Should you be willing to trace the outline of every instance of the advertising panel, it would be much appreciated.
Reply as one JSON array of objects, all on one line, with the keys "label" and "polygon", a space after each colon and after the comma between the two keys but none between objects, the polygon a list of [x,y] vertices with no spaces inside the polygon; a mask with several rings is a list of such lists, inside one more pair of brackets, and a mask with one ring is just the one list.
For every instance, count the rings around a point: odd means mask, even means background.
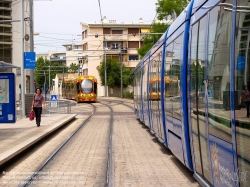
[{"label": "advertising panel", "polygon": [[16,121],[16,108],[15,89],[15,74],[13,73],[0,73],[0,123],[15,123]]}]

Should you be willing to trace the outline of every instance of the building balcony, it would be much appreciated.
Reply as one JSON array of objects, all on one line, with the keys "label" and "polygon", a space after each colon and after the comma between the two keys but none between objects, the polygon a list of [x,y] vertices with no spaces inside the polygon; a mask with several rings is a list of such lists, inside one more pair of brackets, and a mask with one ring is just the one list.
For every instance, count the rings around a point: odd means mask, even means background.
[{"label": "building balcony", "polygon": [[66,61],[66,57],[50,57],[50,61],[52,62],[61,61],[59,62]]},{"label": "building balcony", "polygon": [[105,41],[127,41],[127,35],[115,34],[107,34],[109,35],[105,35]]},{"label": "building balcony", "polygon": [[11,8],[7,7],[0,7],[0,10],[6,10],[11,11]]},{"label": "building balcony", "polygon": [[106,50],[106,54],[118,54],[122,53],[123,54],[127,54],[127,50],[128,52],[127,48],[111,48],[113,47],[109,48],[111,47],[107,47],[103,49]]},{"label": "building balcony", "polygon": [[139,60],[129,60],[127,64],[127,67],[136,67],[136,66],[139,62]]},{"label": "building balcony", "polygon": [[12,42],[6,42],[0,41],[0,44],[8,45],[12,45]]},{"label": "building balcony", "polygon": [[3,36],[12,36],[12,33],[4,33],[0,32],[0,35]]},{"label": "building balcony", "polygon": [[7,20],[9,19],[10,20],[13,18],[10,16],[5,16],[7,15],[3,16],[5,15],[0,15],[0,18]]},{"label": "building balcony", "polygon": [[11,28],[13,26],[10,24],[0,24],[0,27]]}]

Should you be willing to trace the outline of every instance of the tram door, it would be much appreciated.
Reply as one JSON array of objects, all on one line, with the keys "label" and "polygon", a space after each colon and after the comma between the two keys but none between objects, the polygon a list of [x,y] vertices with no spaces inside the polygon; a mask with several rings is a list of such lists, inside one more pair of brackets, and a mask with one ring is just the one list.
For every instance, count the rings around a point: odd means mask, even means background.
[{"label": "tram door", "polygon": [[206,26],[207,18],[205,15],[200,21],[196,23],[192,26],[191,51],[191,55],[189,67],[190,69],[190,85],[189,83],[190,89],[190,119],[192,131],[191,138],[192,136],[192,143],[194,159],[194,166],[195,170],[203,179],[207,179],[211,182],[209,158],[208,147],[208,143],[206,119],[205,96],[205,91],[204,80],[206,80],[205,56],[206,44]]}]

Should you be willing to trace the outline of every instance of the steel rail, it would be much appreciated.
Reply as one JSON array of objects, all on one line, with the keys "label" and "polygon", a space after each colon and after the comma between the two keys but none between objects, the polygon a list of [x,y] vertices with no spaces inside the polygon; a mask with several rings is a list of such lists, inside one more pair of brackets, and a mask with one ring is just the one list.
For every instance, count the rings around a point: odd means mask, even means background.
[{"label": "steel rail", "polygon": [[31,174],[26,180],[22,181],[22,184],[17,187],[26,187],[30,185],[33,180],[39,173],[52,159],[66,144],[84,125],[85,127],[86,122],[92,117],[96,110],[96,106],[92,104],[91,105],[93,106],[93,110],[91,114],[87,117],[77,129],[69,136],[68,137],[52,154],[36,169],[36,171]]}]

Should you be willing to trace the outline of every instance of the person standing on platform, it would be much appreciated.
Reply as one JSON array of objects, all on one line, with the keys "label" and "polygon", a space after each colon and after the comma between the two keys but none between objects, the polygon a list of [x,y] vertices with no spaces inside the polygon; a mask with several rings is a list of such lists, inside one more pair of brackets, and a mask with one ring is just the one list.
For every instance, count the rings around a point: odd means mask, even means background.
[{"label": "person standing on platform", "polygon": [[35,95],[33,97],[32,105],[31,109],[33,109],[35,113],[37,127],[39,127],[41,122],[42,107],[42,103],[45,107],[45,101],[43,96],[42,93],[41,95],[42,91],[40,88],[36,88],[35,93]]},{"label": "person standing on platform", "polygon": [[247,117],[249,117],[249,113],[250,101],[250,91],[248,90],[248,86],[247,85],[243,86],[245,87],[245,90],[242,91],[241,95],[240,99],[241,97],[241,102],[242,104],[242,99],[244,96],[244,99],[246,107],[247,113]]}]

